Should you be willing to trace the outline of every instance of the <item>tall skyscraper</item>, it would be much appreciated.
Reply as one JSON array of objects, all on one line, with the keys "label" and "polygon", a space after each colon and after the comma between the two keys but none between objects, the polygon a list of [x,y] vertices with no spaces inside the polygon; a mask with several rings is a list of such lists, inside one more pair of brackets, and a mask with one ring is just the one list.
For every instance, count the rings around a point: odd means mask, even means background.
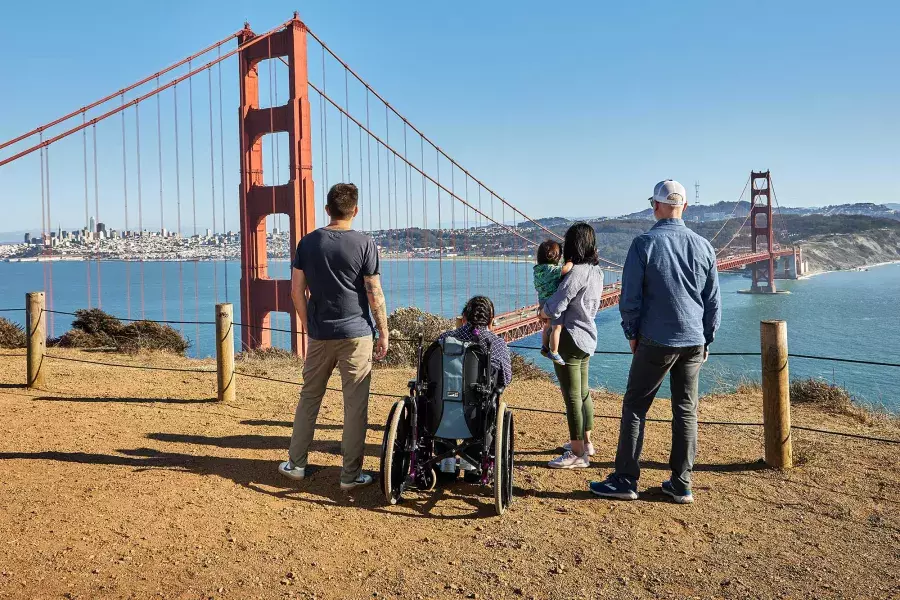
[{"label": "tall skyscraper", "polygon": [[95,226],[95,221],[94,217],[90,217],[89,222],[89,231],[92,232],[96,232],[98,231]]}]

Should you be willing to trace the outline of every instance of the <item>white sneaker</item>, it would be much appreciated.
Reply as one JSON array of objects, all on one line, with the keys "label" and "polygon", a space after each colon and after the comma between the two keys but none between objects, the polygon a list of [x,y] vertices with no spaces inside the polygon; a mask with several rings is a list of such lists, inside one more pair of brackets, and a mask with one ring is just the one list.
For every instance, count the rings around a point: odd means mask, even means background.
[{"label": "white sneaker", "polygon": [[[595,455],[595,450],[593,444],[589,441],[585,446],[586,454],[591,457]],[[571,442],[567,442],[561,447],[565,451],[571,451]]]},{"label": "white sneaker", "polygon": [[348,483],[340,482],[340,489],[343,491],[348,491],[358,487],[363,487],[369,485],[373,482],[373,478],[370,474],[362,473],[352,482]]},{"label": "white sneaker", "polygon": [[297,481],[304,479],[305,475],[305,468],[295,466],[290,460],[288,460],[279,464],[278,469],[279,473],[288,478]]},{"label": "white sneaker", "polygon": [[567,451],[559,457],[548,462],[548,467],[552,468],[563,469],[588,468],[590,465],[587,455],[577,456],[570,451]]}]

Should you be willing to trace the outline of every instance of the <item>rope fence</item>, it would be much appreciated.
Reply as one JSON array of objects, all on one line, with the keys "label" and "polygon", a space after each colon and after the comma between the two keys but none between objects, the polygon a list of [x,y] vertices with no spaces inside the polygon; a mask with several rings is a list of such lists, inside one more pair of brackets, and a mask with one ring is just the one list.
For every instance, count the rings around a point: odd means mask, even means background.
[{"label": "rope fence", "polygon": [[[787,353],[787,326],[783,321],[773,322],[763,322],[760,352],[712,352],[710,356],[762,357],[763,366],[762,383],[765,422],[699,420],[697,425],[764,428],[766,442],[766,463],[772,466],[788,468],[792,466],[789,432],[796,430],[890,444],[900,444],[900,440],[791,424],[788,371],[787,366],[789,357],[885,367],[900,367],[900,363]],[[302,388],[305,382],[279,379],[235,369],[233,328],[249,326],[232,320],[232,306],[228,303],[217,306],[216,321],[179,321],[123,318],[128,322],[147,321],[163,324],[215,325],[217,333],[216,369],[153,366],[81,359],[46,352],[46,323],[41,317],[44,312],[78,317],[78,313],[48,310],[44,306],[43,293],[28,294],[26,309],[7,308],[0,311],[26,310],[34,324],[27,333],[27,381],[29,387],[41,387],[45,382],[43,359],[118,368],[141,370],[216,375],[219,401],[235,398],[235,376]],[[565,415],[565,411],[515,406],[510,407],[516,410],[542,414]],[[597,350],[594,355],[628,356],[632,352]],[[425,339],[391,338],[398,343],[425,344]],[[402,394],[370,392],[372,396],[398,399],[406,397]],[[508,348],[524,350],[541,350],[540,347],[509,343]],[[595,414],[595,419],[620,420],[616,415]],[[260,326],[254,326],[260,329],[290,333],[295,333],[290,330]],[[670,419],[646,418],[647,422],[672,423]],[[342,388],[325,387],[326,391],[342,393]],[[20,353],[2,356],[22,356]]]},{"label": "rope fence", "polygon": [[[99,361],[92,361],[46,354],[45,358],[69,362],[152,371],[184,372],[206,374],[214,374],[218,371],[212,369],[192,369],[165,367],[156,367],[144,365],[131,365]],[[798,425],[790,425],[791,430],[797,430],[883,443],[900,445],[900,440],[829,430]],[[697,420],[698,425],[709,426],[753,427],[760,428],[765,427],[765,423],[752,421]],[[242,371],[235,370],[235,374],[243,377],[302,388],[304,384],[302,381],[291,381],[253,374]],[[566,416],[565,411],[509,405],[509,408],[519,411],[560,416]],[[371,396],[400,399],[407,395],[376,392],[370,392]],[[619,421],[621,416],[594,413],[594,418],[598,419]],[[671,423],[672,419],[665,419],[646,417],[645,422],[664,423]],[[342,393],[342,388],[326,387],[326,391]]]},{"label": "rope fence", "polygon": [[[874,366],[900,368],[900,363],[824,356],[805,354],[789,353],[790,358],[795,358]],[[166,320],[138,319],[114,316],[117,320],[132,322],[150,322],[162,324],[209,325],[216,325],[215,321]],[[233,327],[243,327],[292,334],[306,335],[305,331],[295,331],[287,329],[253,325],[237,322],[232,322]],[[761,352],[709,352],[710,357],[757,357],[761,356]],[[632,352],[626,351],[595,350],[593,355],[626,356],[631,356]],[[516,344],[507,344],[510,349],[540,351],[542,347]],[[389,341],[400,343],[420,343],[418,339],[399,338],[391,337]],[[47,313],[70,316],[78,316],[78,313],[46,309],[42,310]],[[26,308],[0,308],[0,312],[26,311]],[[423,339],[422,343],[429,344],[437,340],[431,339]]]}]

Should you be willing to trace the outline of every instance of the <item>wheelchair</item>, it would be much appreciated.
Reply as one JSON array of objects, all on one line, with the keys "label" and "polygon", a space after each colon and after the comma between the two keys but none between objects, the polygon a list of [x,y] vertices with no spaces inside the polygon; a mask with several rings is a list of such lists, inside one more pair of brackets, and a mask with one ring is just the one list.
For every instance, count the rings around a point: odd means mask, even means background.
[{"label": "wheelchair", "polygon": [[[423,491],[433,491],[439,478],[455,480],[462,469],[465,481],[493,487],[495,512],[501,516],[511,503],[513,494],[514,425],[512,412],[500,398],[503,390],[497,369],[490,364],[490,348],[483,348],[478,342],[464,342],[451,337],[432,343],[423,353],[421,336],[419,337],[417,377],[409,382],[409,395],[396,402],[389,412],[382,445],[380,473],[384,496],[392,504],[396,504],[406,490],[413,488]],[[450,473],[437,470],[445,458],[455,465],[457,455],[463,468],[456,465]]]}]

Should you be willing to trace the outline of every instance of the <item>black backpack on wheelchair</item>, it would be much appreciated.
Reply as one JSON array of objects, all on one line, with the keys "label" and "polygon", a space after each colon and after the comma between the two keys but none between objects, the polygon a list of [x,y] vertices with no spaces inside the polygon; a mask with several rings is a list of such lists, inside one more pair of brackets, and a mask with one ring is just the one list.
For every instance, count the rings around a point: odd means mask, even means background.
[{"label": "black backpack on wheelchair", "polygon": [[[392,504],[398,503],[404,491],[412,487],[427,491],[433,490],[439,477],[436,468],[445,459],[460,458],[467,467],[464,472],[466,481],[493,487],[496,513],[501,515],[511,503],[512,495],[514,426],[512,413],[500,399],[503,388],[499,383],[500,375],[490,362],[490,350],[477,342],[464,342],[449,336],[432,344],[423,353],[421,338],[419,344],[417,378],[409,382],[409,395],[396,402],[389,412],[381,453],[381,482],[386,499]],[[458,469],[450,473],[441,473],[443,479],[458,477]]]}]

